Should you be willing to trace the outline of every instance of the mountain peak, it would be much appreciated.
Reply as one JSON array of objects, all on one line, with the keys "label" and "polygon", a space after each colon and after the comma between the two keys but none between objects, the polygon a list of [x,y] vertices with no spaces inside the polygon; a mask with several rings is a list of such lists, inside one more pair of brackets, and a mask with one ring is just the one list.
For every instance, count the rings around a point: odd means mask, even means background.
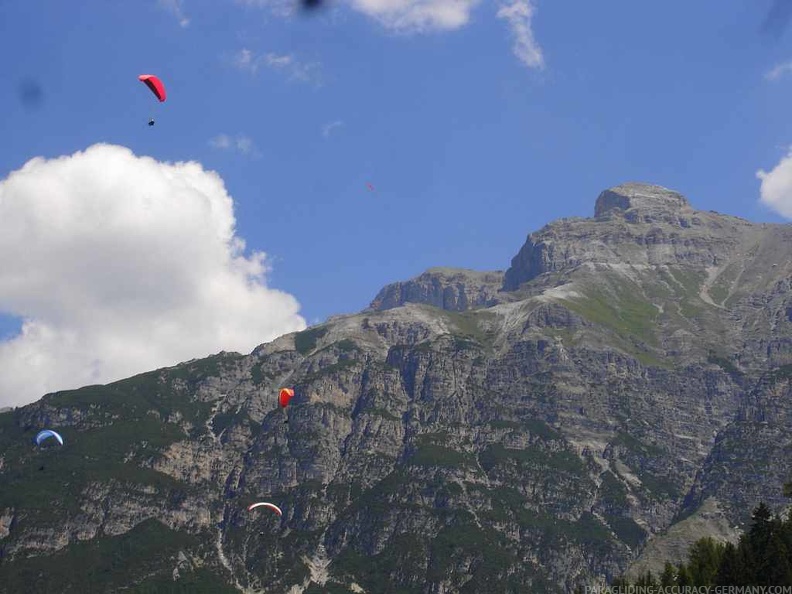
[{"label": "mountain peak", "polygon": [[667,214],[677,214],[682,211],[691,209],[689,202],[684,196],[677,192],[661,186],[631,182],[615,186],[600,193],[595,204],[595,219],[615,214],[614,210],[632,214],[628,219],[634,219],[646,222],[652,222],[658,215]]},{"label": "mountain peak", "polygon": [[755,227],[749,222],[717,213],[696,211],[684,196],[677,192],[661,186],[638,183],[624,183],[601,192],[596,201],[594,218],[579,218],[558,220],[531,234],[505,273],[504,288],[508,292],[544,273],[570,270],[581,265],[693,266],[702,269],[716,265],[739,251],[739,246],[752,240],[745,235]]}]

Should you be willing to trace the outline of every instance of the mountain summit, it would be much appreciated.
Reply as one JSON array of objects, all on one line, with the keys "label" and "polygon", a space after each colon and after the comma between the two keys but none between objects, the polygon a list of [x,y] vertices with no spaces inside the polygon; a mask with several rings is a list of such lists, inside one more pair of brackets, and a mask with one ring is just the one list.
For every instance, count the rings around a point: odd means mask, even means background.
[{"label": "mountain summit", "polygon": [[[605,190],[598,197],[593,218],[562,218],[529,235],[505,273],[433,268],[413,279],[384,287],[364,312],[343,316],[261,346],[248,355],[225,353],[106,385],[49,394],[36,403],[0,415],[0,589],[7,591],[114,591],[135,587],[138,591],[443,593],[569,592],[580,586],[603,585],[626,570],[657,569],[665,559],[682,559],[687,545],[704,534],[734,540],[759,500],[777,509],[786,504],[780,489],[792,472],[787,449],[792,440],[792,226],[753,223],[726,215],[695,210],[682,195],[662,187],[630,183]],[[57,429],[66,441],[62,448],[33,449],[29,439],[44,427]],[[283,510],[283,517],[246,509],[257,501],[270,501]],[[284,417],[275,400],[283,385],[296,391]]]},{"label": "mountain summit", "polygon": [[631,216],[628,220],[635,222],[653,222],[661,220],[673,224],[681,213],[689,213],[692,209],[686,198],[679,193],[660,186],[635,183],[626,183],[603,191],[597,199],[595,207],[595,218],[601,218],[611,211],[622,211],[625,215],[629,212]]},{"label": "mountain summit", "polygon": [[738,260],[755,246],[764,245],[774,264],[784,263],[789,254],[789,226],[756,224],[731,216],[693,210],[682,195],[658,186],[624,184],[602,192],[596,200],[594,219],[573,218],[557,221],[530,235],[506,272],[504,286],[505,290],[513,290],[545,273],[566,272],[578,266],[646,267],[681,266],[715,270],[729,259]]}]

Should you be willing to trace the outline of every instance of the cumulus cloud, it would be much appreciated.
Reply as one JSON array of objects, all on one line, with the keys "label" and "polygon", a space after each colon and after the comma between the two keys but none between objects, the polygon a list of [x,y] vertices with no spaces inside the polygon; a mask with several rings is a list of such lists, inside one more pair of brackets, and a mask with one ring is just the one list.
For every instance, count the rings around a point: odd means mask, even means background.
[{"label": "cumulus cloud", "polygon": [[788,61],[790,62],[783,63],[776,66],[765,74],[765,79],[770,80],[776,80],[789,73],[792,72],[792,61]]},{"label": "cumulus cloud", "polygon": [[511,31],[513,39],[513,52],[521,62],[530,68],[542,69],[544,65],[544,58],[541,48],[535,39],[532,28],[532,20],[535,9],[530,0],[517,0],[509,4],[502,5],[497,12],[497,17],[506,20]]},{"label": "cumulus cloud", "polygon": [[245,242],[236,235],[233,202],[219,176],[194,162],[165,163],[135,155],[125,147],[97,144],[84,151],[54,159],[34,158],[0,182],[0,311],[24,319],[21,333],[0,343],[0,406],[25,404],[50,391],[102,383],[224,350],[246,352],[280,335],[306,328],[295,297],[266,286],[270,268],[264,252],[245,253]]},{"label": "cumulus cloud", "polygon": [[333,130],[342,126],[344,122],[340,120],[336,120],[325,124],[322,128],[322,133],[325,138],[329,137]]},{"label": "cumulus cloud", "polygon": [[183,0],[158,0],[158,3],[161,8],[169,12],[178,20],[181,27],[185,28],[189,25],[190,21],[186,16],[183,5]]},{"label": "cumulus cloud", "polygon": [[257,54],[248,48],[243,48],[233,58],[234,65],[238,68],[255,74],[262,67],[283,71],[287,73],[289,79],[307,83],[321,84],[321,65],[317,62],[301,62],[292,54],[281,55],[271,52],[263,54]]},{"label": "cumulus cloud", "polygon": [[238,134],[234,136],[226,134],[219,134],[210,140],[209,144],[215,148],[222,150],[235,151],[244,155],[257,156],[258,152],[251,138],[242,134]]},{"label": "cumulus cloud", "polygon": [[760,194],[761,202],[783,216],[792,219],[792,147],[790,147],[786,156],[782,158],[776,166],[769,172],[760,169],[756,174],[757,178],[761,180]]}]

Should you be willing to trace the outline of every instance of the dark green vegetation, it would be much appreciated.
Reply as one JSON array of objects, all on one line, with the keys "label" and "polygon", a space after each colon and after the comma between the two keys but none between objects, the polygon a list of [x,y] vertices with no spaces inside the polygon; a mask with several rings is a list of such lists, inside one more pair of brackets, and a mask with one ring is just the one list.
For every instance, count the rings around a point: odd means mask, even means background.
[{"label": "dark green vegetation", "polygon": [[[36,415],[22,409],[0,416],[0,448],[6,460],[0,488],[0,502],[24,512],[19,521],[42,526],[59,516],[77,514],[85,488],[92,482],[104,482],[136,489],[144,486],[155,489],[157,498],[166,502],[183,497],[192,487],[150,468],[167,446],[189,436],[175,420],[187,418],[197,422],[205,417],[208,405],[192,401],[184,395],[181,383],[191,373],[179,367],[162,375],[156,372],[141,375],[106,386],[93,386],[73,391],[51,394],[43,400],[45,407]],[[60,447],[51,440],[38,449],[31,441],[39,429],[56,423],[68,447]],[[199,378],[212,369],[219,373],[215,361],[206,361],[201,365],[195,365],[192,371]],[[51,419],[54,410],[67,417],[67,423]],[[93,422],[88,426],[80,426],[78,419],[89,415]]]},{"label": "dark green vegetation", "polygon": [[[3,453],[2,479],[0,483],[0,510],[10,507],[16,511],[11,535],[30,530],[47,531],[66,519],[78,525],[86,506],[100,505],[106,515],[112,507],[122,518],[131,497],[137,504],[165,510],[177,510],[189,494],[196,492],[196,486],[153,469],[165,449],[175,442],[206,434],[203,425],[211,405],[194,400],[191,393],[202,380],[222,374],[226,365],[233,365],[240,356],[224,354],[163,370],[143,374],[105,386],[94,386],[47,395],[35,409],[20,408],[0,416],[0,449]],[[170,530],[154,519],[147,519],[119,537],[101,537],[72,545],[54,554],[9,561],[4,557],[9,540],[0,541],[0,592],[102,592],[136,584],[131,592],[226,592],[224,581],[216,579],[208,568],[190,572],[177,584],[172,583],[170,555],[199,546],[199,539],[183,532]],[[67,444],[61,447],[51,439],[38,449],[31,441],[41,427],[56,426]],[[186,430],[185,419],[194,429]],[[219,423],[231,421],[219,416]]]},{"label": "dark green vegetation", "polygon": [[450,436],[446,433],[422,434],[415,441],[416,446],[411,455],[406,460],[407,464],[421,466],[430,468],[435,467],[446,467],[450,468],[472,466],[476,463],[471,454],[451,448],[440,444],[445,444]]},{"label": "dark green vegetation", "polygon": [[373,556],[367,555],[352,547],[345,549],[332,564],[333,575],[355,580],[369,592],[404,594],[420,592],[427,581],[434,583],[449,581],[458,587],[458,591],[465,594],[510,592],[516,594],[532,583],[534,572],[529,567],[515,574],[508,570],[518,561],[506,538],[494,528],[480,525],[469,512],[437,510],[432,514],[441,527],[428,545],[425,539],[417,535],[404,532],[393,536],[382,551]]},{"label": "dark green vegetation", "polygon": [[769,380],[773,383],[780,382],[780,381],[792,379],[792,364],[784,365],[770,372],[769,376]]},{"label": "dark green vegetation", "polygon": [[590,289],[584,299],[568,300],[567,305],[573,310],[595,323],[613,330],[622,338],[634,338],[652,345],[656,345],[655,322],[659,311],[640,294],[640,287],[634,284],[623,281],[618,282],[612,281],[610,289]]},{"label": "dark green vegetation", "polygon": [[535,470],[542,467],[552,468],[554,472],[557,471],[583,474],[584,470],[580,458],[567,451],[546,451],[540,448],[518,449],[505,448],[500,445],[494,445],[487,448],[481,455],[481,465],[487,472],[498,465],[509,465],[510,462],[521,468],[523,472],[531,469]]},{"label": "dark green vegetation", "polygon": [[724,357],[717,355],[714,351],[710,351],[707,361],[719,366],[730,375],[733,379],[738,380],[742,378],[744,374],[730,361]]},{"label": "dark green vegetation", "polygon": [[[66,513],[78,513],[82,490],[92,481],[112,481],[118,484],[154,486],[161,497],[167,498],[187,490],[189,486],[159,472],[134,464],[124,464],[124,458],[129,453],[136,462],[145,461],[157,455],[159,449],[182,437],[183,433],[174,425],[160,423],[153,419],[144,418],[138,421],[117,422],[111,426],[96,428],[81,434],[63,430],[64,439],[70,444],[70,448],[60,448],[51,444],[39,450],[30,445],[29,437],[21,435],[19,442],[9,445],[8,450],[19,454],[10,461],[0,484],[0,500],[3,504],[28,511],[24,521],[44,524]],[[3,437],[21,433],[9,431],[2,433]],[[139,441],[143,435],[146,442]]]},{"label": "dark green vegetation", "polygon": [[318,327],[312,328],[296,333],[294,341],[296,351],[303,355],[307,355],[316,348],[318,340],[322,338],[327,333],[327,329],[324,325]]},{"label": "dark green vegetation", "polygon": [[170,530],[154,519],[144,521],[123,535],[93,539],[87,542],[75,544],[62,551],[49,555],[18,560],[12,566],[0,562],[0,592],[33,594],[55,592],[79,594],[83,593],[117,591],[123,588],[125,592],[146,593],[174,592],[181,593],[230,594],[236,591],[214,577],[210,570],[183,568],[184,579],[175,584],[171,575],[179,552],[198,548],[197,538]]},{"label": "dark green vegetation", "polygon": [[[164,573],[145,579],[141,584],[124,589],[123,591],[135,594],[238,594],[238,590],[234,587],[230,586],[209,569],[199,568],[189,572],[182,571],[178,580],[174,580],[172,576]],[[91,590],[83,590],[84,593]]]},{"label": "dark green vegetation", "polygon": [[750,527],[740,538],[737,544],[719,542],[707,537],[699,539],[690,549],[687,563],[673,564],[667,561],[663,572],[657,576],[648,571],[632,583],[623,577],[613,581],[613,586],[693,586],[697,587],[716,586],[792,586],[792,517],[774,514],[762,503],[753,510]]}]

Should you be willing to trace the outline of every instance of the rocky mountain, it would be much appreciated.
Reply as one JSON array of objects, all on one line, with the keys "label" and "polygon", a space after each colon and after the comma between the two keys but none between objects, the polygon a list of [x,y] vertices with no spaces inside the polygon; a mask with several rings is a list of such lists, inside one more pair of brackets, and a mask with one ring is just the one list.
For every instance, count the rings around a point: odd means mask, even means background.
[{"label": "rocky mountain", "polygon": [[[50,394],[31,405],[0,414],[0,592],[131,592],[414,593],[418,594],[568,592],[685,556],[687,544],[706,534],[733,540],[760,499],[776,510],[786,505],[781,486],[792,475],[792,226],[753,223],[726,215],[695,210],[681,194],[656,186],[625,184],[601,193],[592,218],[562,219],[530,235],[505,273],[433,268],[413,280],[385,287],[367,309],[261,345],[250,354],[224,353],[109,384]],[[61,431],[67,445],[35,449],[29,439],[43,426]],[[285,413],[277,408],[277,388],[291,385],[297,393]],[[283,518],[261,508],[245,511],[254,501],[270,501],[283,508]]]}]

